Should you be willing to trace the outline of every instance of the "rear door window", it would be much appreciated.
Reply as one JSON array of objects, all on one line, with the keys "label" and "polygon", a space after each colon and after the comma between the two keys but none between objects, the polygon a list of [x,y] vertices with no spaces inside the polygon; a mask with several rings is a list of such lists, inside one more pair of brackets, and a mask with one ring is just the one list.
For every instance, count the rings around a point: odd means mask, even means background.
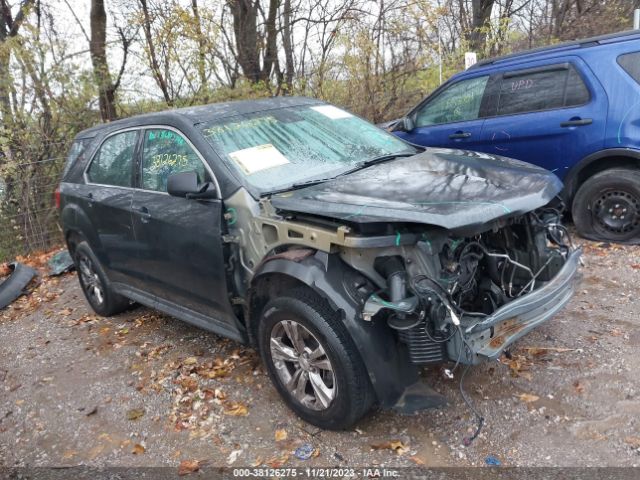
[{"label": "rear door window", "polygon": [[93,159],[87,171],[87,178],[91,183],[111,186],[132,187],[133,160],[138,136],[138,131],[128,131],[122,133],[116,134],[109,137],[103,142]]},{"label": "rear door window", "polygon": [[441,92],[433,99],[429,101],[418,111],[415,122],[417,127],[448,123],[473,120],[478,119],[479,117],[482,100],[489,76],[483,76],[461,81],[453,84]]},{"label": "rear door window", "polygon": [[640,84],[640,52],[635,52],[624,54],[619,56],[617,60],[618,64],[624,69],[626,73],[630,75],[636,82]]},{"label": "rear door window", "polygon": [[200,183],[211,180],[200,157],[181,134],[169,129],[151,129],[145,131],[144,144],[142,159],[142,178],[141,185],[144,190],[166,192],[167,182],[168,177],[173,174],[190,171],[196,171]]},{"label": "rear door window", "polygon": [[546,110],[581,105],[589,101],[589,92],[580,75],[572,65],[562,64],[543,69],[531,69],[506,73],[503,77],[498,100],[498,115],[506,115]]}]

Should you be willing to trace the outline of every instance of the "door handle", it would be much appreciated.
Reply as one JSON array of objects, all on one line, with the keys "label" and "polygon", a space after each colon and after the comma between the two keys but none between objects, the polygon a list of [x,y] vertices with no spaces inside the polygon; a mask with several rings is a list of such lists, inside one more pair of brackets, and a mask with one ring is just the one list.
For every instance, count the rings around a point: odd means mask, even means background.
[{"label": "door handle", "polygon": [[469,132],[457,132],[449,135],[449,139],[462,139],[471,137],[471,133]]},{"label": "door handle", "polygon": [[586,119],[574,119],[567,121],[561,122],[559,126],[563,127],[582,126],[589,125],[593,123],[593,119],[589,118],[584,118]]},{"label": "door handle", "polygon": [[93,194],[91,192],[85,195],[84,196],[88,203],[89,204],[87,204],[89,208],[93,207],[93,204],[95,201]]},{"label": "door handle", "polygon": [[137,212],[141,219],[142,223],[148,223],[148,222],[151,217],[151,215],[147,207],[143,206],[139,206],[141,207],[134,207],[134,210]]}]

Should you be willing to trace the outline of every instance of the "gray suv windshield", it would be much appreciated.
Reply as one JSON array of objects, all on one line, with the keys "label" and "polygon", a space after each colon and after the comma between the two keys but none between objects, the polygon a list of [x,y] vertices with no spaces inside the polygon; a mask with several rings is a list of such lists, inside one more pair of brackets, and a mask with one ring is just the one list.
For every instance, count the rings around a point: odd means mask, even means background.
[{"label": "gray suv windshield", "polygon": [[413,147],[386,132],[347,112],[331,105],[316,105],[271,110],[243,115],[239,115],[201,124],[199,128],[217,153],[252,185],[262,192],[276,191],[314,179],[325,179],[353,169],[365,161],[384,156],[414,152]]}]

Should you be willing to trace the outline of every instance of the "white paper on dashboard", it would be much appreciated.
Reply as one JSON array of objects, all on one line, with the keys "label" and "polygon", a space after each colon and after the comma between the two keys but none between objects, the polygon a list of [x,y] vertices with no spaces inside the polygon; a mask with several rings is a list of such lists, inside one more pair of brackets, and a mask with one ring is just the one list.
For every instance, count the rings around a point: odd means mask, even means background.
[{"label": "white paper on dashboard", "polygon": [[229,156],[242,168],[245,173],[249,175],[259,171],[268,169],[290,163],[288,159],[275,147],[271,144],[265,144],[240,150],[229,153]]},{"label": "white paper on dashboard", "polygon": [[343,110],[331,105],[324,105],[320,106],[315,106],[310,108],[322,114],[331,119],[338,119],[349,118],[353,116],[349,113]]}]

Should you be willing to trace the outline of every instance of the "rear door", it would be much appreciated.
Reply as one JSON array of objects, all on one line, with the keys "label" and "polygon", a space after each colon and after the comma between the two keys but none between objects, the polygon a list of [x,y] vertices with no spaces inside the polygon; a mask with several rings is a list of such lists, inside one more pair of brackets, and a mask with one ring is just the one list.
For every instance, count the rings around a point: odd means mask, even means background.
[{"label": "rear door", "polygon": [[167,178],[173,173],[195,171],[200,182],[215,181],[212,173],[200,155],[184,135],[170,127],[156,127],[144,130],[139,167],[139,188],[135,191],[132,206],[133,221],[137,250],[134,268],[143,280],[136,286],[159,298],[160,303],[173,307],[184,308],[207,317],[212,323],[211,327],[235,328],[227,287],[221,228],[223,211],[221,200],[197,200],[170,196],[167,192]]},{"label": "rear door", "polygon": [[503,73],[496,95],[491,119],[486,117],[482,135],[482,142],[478,150],[514,158],[536,164],[554,172],[562,179],[571,166],[587,154],[602,148],[606,123],[607,101],[605,92],[588,67],[578,57],[568,57],[564,59],[555,59],[550,63],[511,70]]},{"label": "rear door", "polygon": [[472,78],[468,78],[452,83],[430,97],[411,114],[415,127],[410,132],[394,132],[400,137],[412,143],[425,146],[467,149],[473,150],[481,139],[481,133],[483,122],[481,111],[484,94],[489,80],[489,75],[481,75]]},{"label": "rear door", "polygon": [[139,131],[129,130],[110,135],[102,143],[88,165],[84,174],[85,184],[79,185],[75,193],[77,201],[92,225],[91,232],[84,232],[90,242],[91,246],[111,280],[115,282],[127,282],[131,274],[128,263],[135,253],[131,213],[130,209],[133,197],[133,189],[134,159]]}]

